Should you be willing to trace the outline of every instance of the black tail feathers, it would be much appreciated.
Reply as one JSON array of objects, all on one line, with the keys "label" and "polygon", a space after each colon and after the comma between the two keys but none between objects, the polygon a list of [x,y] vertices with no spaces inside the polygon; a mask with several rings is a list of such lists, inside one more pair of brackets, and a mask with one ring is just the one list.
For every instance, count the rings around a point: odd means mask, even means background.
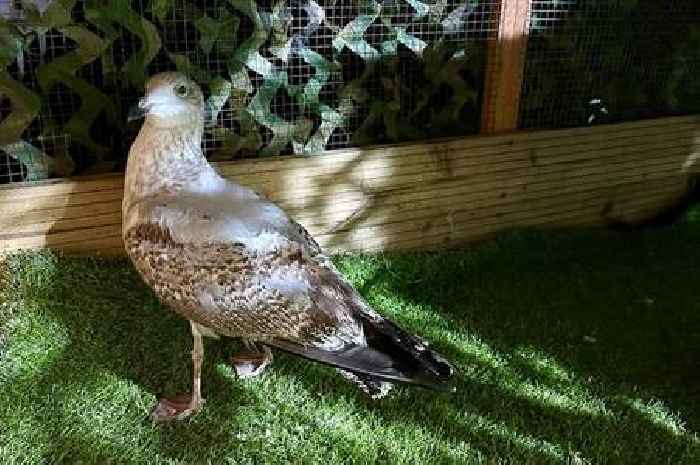
[{"label": "black tail feathers", "polygon": [[381,397],[389,391],[389,383],[395,382],[411,384],[441,391],[452,392],[456,390],[447,383],[454,376],[454,369],[446,359],[428,348],[427,343],[401,329],[390,321],[384,319],[380,321],[364,320],[364,326],[368,346],[349,344],[338,350],[329,351],[324,349],[300,345],[285,341],[273,341],[272,345],[300,356],[339,368],[343,376],[357,383],[365,392],[374,397]]}]

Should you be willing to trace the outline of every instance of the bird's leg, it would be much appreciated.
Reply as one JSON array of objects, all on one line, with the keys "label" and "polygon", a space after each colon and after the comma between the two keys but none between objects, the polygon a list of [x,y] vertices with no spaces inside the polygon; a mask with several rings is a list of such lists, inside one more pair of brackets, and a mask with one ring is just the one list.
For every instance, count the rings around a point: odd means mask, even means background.
[{"label": "bird's leg", "polygon": [[261,343],[262,351],[253,340],[243,338],[243,342],[246,347],[246,351],[235,355],[231,357],[231,363],[235,370],[239,378],[247,378],[256,376],[261,374],[268,365],[272,362],[273,358],[272,353],[268,346]]},{"label": "bird's leg", "polygon": [[193,366],[193,391],[191,400],[189,410],[193,412],[199,410],[204,402],[204,400],[201,395],[201,367],[204,354],[202,336],[194,322],[191,322],[193,337],[193,348],[192,352]]},{"label": "bird's leg", "polygon": [[193,337],[193,348],[192,352],[193,368],[193,388],[192,393],[181,394],[171,398],[162,398],[152,412],[150,416],[155,421],[159,422],[185,418],[195,413],[201,409],[205,401],[201,395],[201,367],[203,359],[203,346],[202,335],[197,326],[197,324],[191,321],[191,326]]}]

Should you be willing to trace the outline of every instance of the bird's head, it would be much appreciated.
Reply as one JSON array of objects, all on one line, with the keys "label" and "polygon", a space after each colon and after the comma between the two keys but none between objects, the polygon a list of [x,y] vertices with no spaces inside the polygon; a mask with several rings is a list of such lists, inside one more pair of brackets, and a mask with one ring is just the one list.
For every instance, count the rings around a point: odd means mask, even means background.
[{"label": "bird's head", "polygon": [[204,119],[205,107],[204,97],[200,88],[195,82],[180,72],[164,72],[151,77],[145,85],[145,96],[139,100],[138,105],[129,112],[129,120],[137,119],[144,116],[151,122],[158,126],[173,127],[185,125],[202,124]]}]

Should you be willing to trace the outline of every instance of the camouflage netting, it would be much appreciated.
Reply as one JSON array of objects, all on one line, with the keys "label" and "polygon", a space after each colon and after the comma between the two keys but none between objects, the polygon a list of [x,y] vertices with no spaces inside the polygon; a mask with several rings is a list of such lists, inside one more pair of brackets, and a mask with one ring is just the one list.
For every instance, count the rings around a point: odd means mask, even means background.
[{"label": "camouflage netting", "polygon": [[457,0],[385,0],[380,3],[370,0],[221,0],[189,1],[180,0],[0,0],[0,183],[120,169],[137,128],[126,124],[127,109],[137,101],[148,75],[173,68],[187,72],[203,85],[217,120],[205,135],[205,149],[212,160],[285,154],[313,154],[329,148],[474,133],[478,128],[486,40],[497,32],[497,1]]},{"label": "camouflage netting", "polygon": [[[138,100],[146,77],[162,70],[181,69],[202,83],[217,120],[206,131],[204,146],[211,160],[288,154],[314,154],[330,148],[470,134],[478,130],[484,78],[486,41],[497,36],[500,0],[39,0],[0,0],[0,183],[121,169],[138,125],[126,125],[127,108]],[[555,128],[700,112],[700,2],[696,0],[530,0],[531,22],[519,119],[521,128]]]}]

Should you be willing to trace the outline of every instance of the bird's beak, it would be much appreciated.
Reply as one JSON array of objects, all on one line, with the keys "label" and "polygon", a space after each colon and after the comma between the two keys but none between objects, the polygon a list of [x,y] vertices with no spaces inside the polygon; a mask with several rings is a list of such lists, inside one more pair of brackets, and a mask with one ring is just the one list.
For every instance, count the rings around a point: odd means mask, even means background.
[{"label": "bird's beak", "polygon": [[148,112],[150,106],[147,101],[145,97],[140,99],[138,103],[134,105],[129,109],[127,117],[127,121],[130,122],[139,119],[144,118]]}]

